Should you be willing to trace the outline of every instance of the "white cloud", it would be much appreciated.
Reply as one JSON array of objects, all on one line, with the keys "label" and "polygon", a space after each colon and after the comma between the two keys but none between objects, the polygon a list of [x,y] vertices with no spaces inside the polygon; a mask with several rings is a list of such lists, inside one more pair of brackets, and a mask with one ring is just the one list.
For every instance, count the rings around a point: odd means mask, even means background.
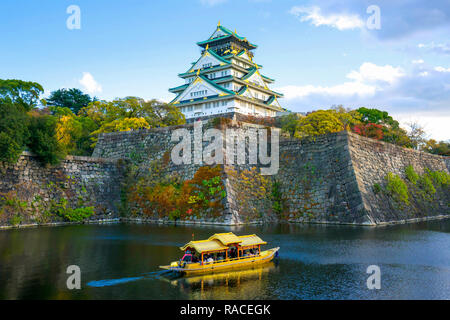
[{"label": "white cloud", "polygon": [[416,60],[412,60],[411,62],[414,64],[423,64],[424,62],[424,60],[423,59],[420,59]]},{"label": "white cloud", "polygon": [[450,66],[449,68],[445,68],[440,66],[438,66],[434,68],[435,71],[440,72],[450,72]]},{"label": "white cloud", "polygon": [[403,128],[408,128],[408,124],[411,123],[416,122],[423,126],[428,138],[432,138],[438,141],[444,141],[450,139],[450,126],[447,124],[450,123],[450,116],[437,116],[427,113],[419,113],[397,114],[393,113],[394,118],[398,120]]},{"label": "white cloud", "polygon": [[323,14],[318,6],[307,7],[295,6],[291,8],[290,13],[294,15],[299,18],[301,22],[309,21],[315,26],[319,26],[324,25],[329,26],[335,28],[339,30],[358,29],[362,29],[365,25],[364,21],[360,17],[359,15],[355,14],[339,13]]},{"label": "white cloud", "polygon": [[393,84],[405,74],[401,68],[388,65],[383,66],[379,66],[369,62],[365,62],[360,67],[358,71],[354,70],[347,74],[347,78],[354,80],[331,86],[315,86],[311,85],[299,86],[287,86],[277,89],[285,94],[286,99],[303,98],[312,95],[322,95],[342,97],[349,97],[353,96],[366,97],[373,96],[384,86]]},{"label": "white cloud", "polygon": [[359,71],[351,71],[347,76],[347,78],[352,79],[358,82],[368,82],[370,83],[379,81],[386,82],[392,84],[405,74],[402,69],[398,67],[393,67],[389,65],[379,66],[369,62],[365,62],[360,66]]},{"label": "white cloud", "polygon": [[91,94],[98,93],[102,92],[102,87],[94,78],[91,73],[87,72],[83,72],[83,76],[82,77],[79,81],[79,83],[83,86],[84,90]]},{"label": "white cloud", "polygon": [[439,66],[428,66],[424,64],[412,64],[410,69],[405,70],[399,67],[388,65],[377,65],[370,62],[364,62],[357,70],[352,70],[346,74],[346,79],[340,83],[328,86],[314,85],[291,85],[274,89],[285,94],[285,98],[282,105],[288,109],[295,111],[309,111],[321,108],[328,108],[333,105],[342,104],[347,107],[356,108],[363,106],[388,111],[395,119],[403,120],[408,117],[414,116],[418,119],[426,120],[427,130],[435,140],[445,140],[450,138],[450,108],[450,68]]}]

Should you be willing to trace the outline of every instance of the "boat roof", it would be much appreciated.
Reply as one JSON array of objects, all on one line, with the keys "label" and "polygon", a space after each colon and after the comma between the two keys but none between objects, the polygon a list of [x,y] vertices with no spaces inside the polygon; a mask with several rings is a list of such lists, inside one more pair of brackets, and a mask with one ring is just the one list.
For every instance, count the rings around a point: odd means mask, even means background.
[{"label": "boat roof", "polygon": [[182,247],[179,248],[183,251],[184,251],[189,248],[191,248],[197,251],[198,253],[215,251],[219,251],[228,249],[228,247],[220,243],[220,241],[216,240],[201,240],[199,241],[191,241]]},{"label": "boat roof", "polygon": [[242,241],[240,238],[231,232],[227,233],[221,233],[215,234],[208,239],[209,240],[219,240],[223,245],[228,246],[229,244],[236,243],[241,243]]},{"label": "boat roof", "polygon": [[241,236],[239,237],[242,241],[240,244],[240,246],[244,247],[248,246],[257,245],[263,245],[268,243],[264,241],[261,238],[254,234],[252,235]]},{"label": "boat roof", "polygon": [[242,247],[268,244],[264,241],[261,238],[254,234],[253,235],[237,236],[231,232],[228,233],[219,233],[212,236],[207,240],[192,241],[179,248],[183,251],[189,248],[195,249],[198,253],[227,250],[229,244],[238,243]]}]

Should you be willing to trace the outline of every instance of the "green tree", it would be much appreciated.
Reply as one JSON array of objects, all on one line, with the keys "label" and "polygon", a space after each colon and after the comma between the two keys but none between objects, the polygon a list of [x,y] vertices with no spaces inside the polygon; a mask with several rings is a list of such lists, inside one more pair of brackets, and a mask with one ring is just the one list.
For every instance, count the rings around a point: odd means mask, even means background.
[{"label": "green tree", "polygon": [[414,147],[405,129],[401,128],[399,122],[393,119],[386,111],[382,111],[377,109],[371,109],[363,107],[356,110],[361,114],[361,121],[366,124],[372,123],[379,124],[383,126],[383,136],[382,141],[388,142],[394,144],[401,146],[408,147]]},{"label": "green tree", "polygon": [[54,165],[60,162],[65,156],[62,146],[58,143],[56,129],[58,120],[56,117],[49,115],[34,113],[30,120],[29,132],[30,136],[28,143],[29,148],[37,157],[40,161],[46,164]]},{"label": "green tree", "polygon": [[315,136],[324,134],[329,133],[342,131],[344,128],[343,124],[339,120],[335,115],[333,111],[327,110],[319,110],[309,114],[305,117],[299,120],[295,135],[296,137],[301,138],[308,136]]},{"label": "green tree", "polygon": [[23,150],[29,135],[28,132],[28,125],[29,117],[21,106],[13,103],[10,99],[0,99],[0,161],[11,163],[15,163]]},{"label": "green tree", "polygon": [[40,95],[43,93],[44,89],[39,83],[19,80],[14,79],[10,79],[4,80],[0,79],[0,99],[9,100],[13,103],[21,106],[27,111],[34,109],[38,104]]},{"label": "green tree", "polygon": [[93,140],[95,145],[96,140],[96,136],[100,133],[119,131],[125,131],[133,129],[146,128],[162,127],[181,124],[185,123],[184,115],[173,105],[163,103],[156,100],[145,101],[144,99],[136,97],[128,97],[120,99],[116,99],[112,101],[95,101],[90,103],[88,107],[82,109],[78,115],[90,118],[99,128],[92,133],[94,135]]},{"label": "green tree", "polygon": [[50,96],[46,101],[48,106],[60,107],[64,107],[69,108],[75,115],[83,108],[88,106],[93,100],[88,94],[84,94],[81,90],[74,88],[69,89],[63,88],[52,92]]},{"label": "green tree", "polygon": [[448,142],[442,141],[438,142],[434,139],[430,139],[425,142],[425,143],[421,148],[421,150],[432,154],[442,155],[446,156],[450,156],[450,143]]},{"label": "green tree", "polygon": [[291,113],[289,114],[281,117],[279,121],[280,121],[280,124],[282,131],[287,133],[292,137],[294,136],[298,126],[298,122],[301,117],[302,116],[296,113]]}]

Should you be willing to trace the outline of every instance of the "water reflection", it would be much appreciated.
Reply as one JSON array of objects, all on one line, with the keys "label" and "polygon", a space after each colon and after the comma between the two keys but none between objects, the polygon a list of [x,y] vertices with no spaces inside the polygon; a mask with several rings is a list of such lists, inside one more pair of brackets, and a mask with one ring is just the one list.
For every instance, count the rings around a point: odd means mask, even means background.
[{"label": "water reflection", "polygon": [[[282,224],[275,225],[231,227],[223,226],[179,226],[122,224],[114,225],[87,225],[0,231],[0,299],[346,299],[450,299],[450,220],[374,228],[341,226]],[[253,269],[185,278],[169,279],[161,277],[159,266],[178,259],[182,253],[179,248],[195,235],[195,239],[206,239],[214,233],[230,231],[239,234],[256,234],[269,243],[267,247],[281,247],[277,265],[272,263]],[[373,264],[379,265],[382,271],[382,290],[367,290],[366,283],[367,278],[366,267]],[[78,265],[82,271],[81,290],[68,290],[66,286],[67,275],[66,270],[68,265]]]},{"label": "water reflection", "polygon": [[192,299],[250,299],[255,296],[255,292],[265,292],[267,288],[269,273],[273,273],[278,272],[278,268],[277,261],[272,261],[263,265],[248,269],[201,275],[185,277],[179,277],[175,279],[165,278],[170,284],[177,288]]}]

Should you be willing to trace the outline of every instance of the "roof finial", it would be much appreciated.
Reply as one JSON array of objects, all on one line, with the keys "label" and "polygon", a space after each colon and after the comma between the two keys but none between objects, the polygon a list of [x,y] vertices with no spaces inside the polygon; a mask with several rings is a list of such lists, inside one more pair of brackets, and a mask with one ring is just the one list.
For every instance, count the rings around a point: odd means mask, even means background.
[{"label": "roof finial", "polygon": [[207,44],[205,50],[208,50],[209,48],[209,44]]},{"label": "roof finial", "polygon": [[220,21],[219,19],[217,26],[219,27],[221,24],[220,25]]}]

